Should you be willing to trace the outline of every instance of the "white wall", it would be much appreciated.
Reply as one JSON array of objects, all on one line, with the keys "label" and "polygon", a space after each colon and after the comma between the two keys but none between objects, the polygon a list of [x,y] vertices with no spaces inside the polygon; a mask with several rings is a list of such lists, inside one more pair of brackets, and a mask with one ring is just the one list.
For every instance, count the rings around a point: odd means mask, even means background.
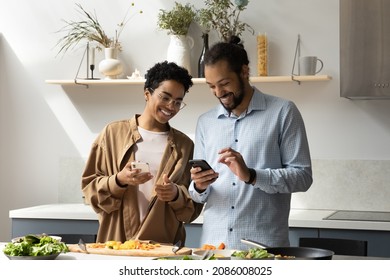
[{"label": "white wall", "polygon": [[[84,50],[83,46],[62,56],[56,56],[58,49],[54,47],[61,34],[56,33],[63,25],[62,19],[79,19],[73,1],[47,0],[26,0],[10,1],[0,0],[0,126],[0,176],[1,180],[0,217],[0,240],[8,240],[11,234],[8,210],[48,203],[81,202],[80,175],[92,141],[105,124],[113,120],[129,117],[143,109],[142,86],[92,87],[88,89],[81,87],[64,87],[46,84],[45,79],[74,79]],[[263,91],[293,100],[299,107],[305,120],[314,166],[314,184],[308,193],[294,195],[293,206],[299,208],[373,210],[390,211],[389,171],[390,149],[390,100],[352,101],[339,97],[339,57],[338,0],[251,0],[247,11],[241,17],[258,32],[266,32],[270,42],[270,75],[289,75],[291,71],[297,36],[302,35],[302,55],[316,55],[324,61],[325,65],[322,73],[332,76],[332,81],[295,84],[297,83],[256,84]],[[119,57],[125,63],[127,76],[137,68],[143,73],[156,62],[164,60],[169,39],[165,31],[158,30],[156,26],[158,10],[173,7],[173,0],[143,0],[134,2],[145,12],[131,20],[122,35],[124,50]],[[193,134],[197,116],[217,103],[205,85],[196,85],[185,99],[189,105],[170,123],[189,134]],[[123,17],[130,1],[123,0],[83,0],[78,2],[87,10],[96,12],[102,24],[111,33]],[[250,54],[252,73],[256,75],[256,37],[246,33],[244,37],[247,50]],[[193,26],[189,33],[197,40],[192,53],[192,72],[196,74],[196,63],[201,49],[200,30]],[[197,5],[202,1],[191,0]],[[99,54],[97,60],[103,57]]]}]

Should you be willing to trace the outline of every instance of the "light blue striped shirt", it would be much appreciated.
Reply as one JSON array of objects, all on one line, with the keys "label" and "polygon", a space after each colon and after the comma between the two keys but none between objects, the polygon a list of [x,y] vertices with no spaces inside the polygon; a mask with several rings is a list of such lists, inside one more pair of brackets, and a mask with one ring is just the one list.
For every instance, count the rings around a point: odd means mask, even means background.
[{"label": "light blue striped shirt", "polygon": [[[248,249],[248,246],[241,243],[241,238],[248,238],[273,247],[289,245],[288,232],[288,222],[290,207],[291,193],[308,190],[312,183],[311,160],[307,138],[303,120],[299,111],[293,102],[277,97],[265,94],[254,88],[254,94],[247,111],[238,117],[231,115],[220,105],[200,116],[196,128],[194,158],[204,159],[208,161],[215,171],[219,173],[219,178],[202,193],[198,193],[195,189],[192,182],[189,189],[191,197],[197,202],[205,203],[203,228],[200,245],[207,243],[217,245],[223,241],[229,249]],[[218,151],[228,146],[241,153],[248,167],[255,169],[257,176],[255,186],[246,184],[235,176],[226,165],[217,162],[219,157]]]}]

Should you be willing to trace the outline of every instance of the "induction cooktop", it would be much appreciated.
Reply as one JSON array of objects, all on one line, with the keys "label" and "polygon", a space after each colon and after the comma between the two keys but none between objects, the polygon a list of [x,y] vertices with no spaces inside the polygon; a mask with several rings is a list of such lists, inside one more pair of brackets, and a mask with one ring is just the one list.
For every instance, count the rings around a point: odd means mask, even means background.
[{"label": "induction cooktop", "polygon": [[361,221],[366,221],[385,222],[390,222],[390,212],[386,212],[366,211],[352,211],[340,210],[333,213],[327,217],[323,218],[325,220],[340,220]]}]

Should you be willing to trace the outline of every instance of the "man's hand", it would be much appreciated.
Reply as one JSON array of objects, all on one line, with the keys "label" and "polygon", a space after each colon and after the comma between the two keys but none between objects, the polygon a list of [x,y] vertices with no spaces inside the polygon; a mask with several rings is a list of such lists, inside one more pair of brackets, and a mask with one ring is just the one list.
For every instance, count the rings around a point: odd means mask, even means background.
[{"label": "man's hand", "polygon": [[194,167],[196,168],[191,168],[190,172],[192,181],[194,181],[197,190],[203,191],[207,189],[208,186],[214,182],[218,177],[220,175],[213,170],[212,169],[203,171],[200,167]]},{"label": "man's hand", "polygon": [[245,182],[247,182],[250,178],[250,172],[241,154],[238,152],[234,150],[229,147],[230,148],[225,148],[219,151],[220,158],[219,158],[218,162],[222,163],[228,166],[231,171],[241,180]]}]

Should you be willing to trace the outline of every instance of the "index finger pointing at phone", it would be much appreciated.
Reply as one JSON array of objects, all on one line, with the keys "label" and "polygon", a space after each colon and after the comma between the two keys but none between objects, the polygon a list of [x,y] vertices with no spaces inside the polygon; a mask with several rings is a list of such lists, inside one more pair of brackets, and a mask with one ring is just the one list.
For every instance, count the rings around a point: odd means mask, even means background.
[{"label": "index finger pointing at phone", "polygon": [[230,152],[228,151],[233,152],[235,152],[235,150],[230,147],[227,147],[222,149],[217,153],[220,154],[225,153],[226,152]]}]

